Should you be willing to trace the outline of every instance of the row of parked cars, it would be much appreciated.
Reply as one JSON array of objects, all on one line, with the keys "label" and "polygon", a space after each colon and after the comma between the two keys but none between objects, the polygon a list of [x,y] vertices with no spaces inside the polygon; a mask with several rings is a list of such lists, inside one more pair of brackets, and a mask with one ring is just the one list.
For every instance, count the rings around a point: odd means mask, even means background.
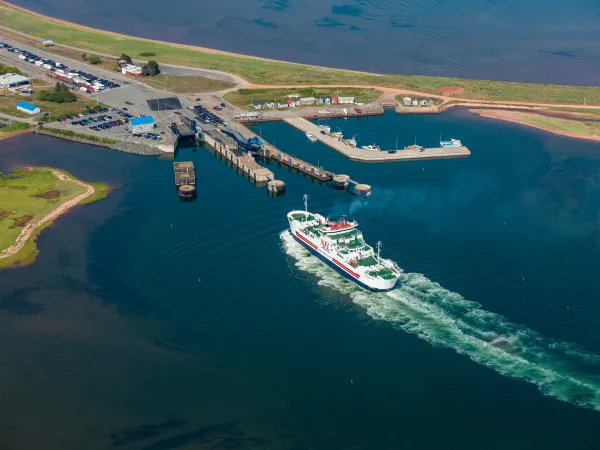
[{"label": "row of parked cars", "polygon": [[160,134],[155,133],[133,134],[134,137],[152,140],[158,141],[162,139],[162,136],[160,135],[165,133],[163,132]]},{"label": "row of parked cars", "polygon": [[218,116],[207,109],[200,105],[197,105],[190,108],[195,114],[202,122],[216,126],[223,125],[224,121]]},{"label": "row of parked cars", "polygon": [[127,124],[129,122],[129,118],[123,118],[119,119],[97,125],[90,127],[90,130],[96,131],[107,130]]},{"label": "row of parked cars", "polygon": [[83,118],[90,117],[96,114],[101,113],[105,113],[109,111],[107,108],[101,108],[92,112],[85,112],[73,115],[68,115],[63,118],[61,118],[57,119],[57,122],[67,122],[67,120],[70,120]]},{"label": "row of parked cars", "polygon": [[57,72],[62,75],[68,74],[71,78],[78,77],[90,84],[102,85],[105,88],[116,88],[120,87],[120,83],[115,83],[110,81],[82,71],[73,69],[69,69],[69,67],[53,60],[41,57],[33,53],[17,48],[5,43],[0,42],[0,49],[1,49],[18,54],[18,58],[45,69],[53,72]]},{"label": "row of parked cars", "polygon": [[104,122],[108,120],[112,120],[114,116],[108,115],[100,115],[100,116],[81,119],[82,120],[76,120],[71,122],[71,125],[87,126],[91,124]]}]

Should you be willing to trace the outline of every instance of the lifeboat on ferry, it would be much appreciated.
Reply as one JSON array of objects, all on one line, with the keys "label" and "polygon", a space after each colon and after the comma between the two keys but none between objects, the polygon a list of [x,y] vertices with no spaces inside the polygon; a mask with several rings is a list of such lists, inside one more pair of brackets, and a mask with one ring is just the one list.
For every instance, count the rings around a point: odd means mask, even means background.
[{"label": "lifeboat on ferry", "polygon": [[332,233],[336,232],[347,231],[356,228],[359,224],[355,221],[348,221],[344,216],[340,220],[336,221],[330,221],[328,218],[325,223],[320,230],[323,233]]}]

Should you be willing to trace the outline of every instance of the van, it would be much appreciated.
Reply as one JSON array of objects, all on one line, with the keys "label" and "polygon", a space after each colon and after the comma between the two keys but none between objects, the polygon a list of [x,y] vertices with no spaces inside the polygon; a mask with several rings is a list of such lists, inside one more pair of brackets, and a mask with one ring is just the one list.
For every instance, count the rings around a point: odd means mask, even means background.
[{"label": "van", "polygon": [[38,66],[42,66],[43,64],[44,63],[40,60],[39,60],[35,62],[35,65]]},{"label": "van", "polygon": [[48,64],[43,64],[43,68],[44,68],[49,70],[53,67]]},{"label": "van", "polygon": [[24,60],[26,59],[26,56],[22,54],[21,53],[18,57],[19,59]]}]

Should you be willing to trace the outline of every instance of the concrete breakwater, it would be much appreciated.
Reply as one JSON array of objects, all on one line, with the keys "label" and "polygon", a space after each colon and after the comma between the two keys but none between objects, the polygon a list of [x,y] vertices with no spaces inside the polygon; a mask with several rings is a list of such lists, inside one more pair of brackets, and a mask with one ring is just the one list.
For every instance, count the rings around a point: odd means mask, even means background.
[{"label": "concrete breakwater", "polygon": [[33,131],[37,134],[45,135],[65,140],[91,145],[110,149],[126,153],[144,156],[158,156],[164,154],[158,148],[146,145],[116,141],[112,143],[97,141],[90,139],[88,139],[81,135],[72,136],[55,133],[43,128],[37,128]]},{"label": "concrete breakwater", "polygon": [[460,157],[465,157],[471,154],[470,150],[466,147],[462,146],[458,147],[442,147],[432,148],[395,150],[387,151],[367,150],[354,147],[331,135],[321,133],[322,130],[316,125],[303,118],[283,118],[284,122],[304,132],[309,132],[313,134],[318,141],[343,154],[352,160],[367,162],[382,162],[408,160],[433,159]]}]

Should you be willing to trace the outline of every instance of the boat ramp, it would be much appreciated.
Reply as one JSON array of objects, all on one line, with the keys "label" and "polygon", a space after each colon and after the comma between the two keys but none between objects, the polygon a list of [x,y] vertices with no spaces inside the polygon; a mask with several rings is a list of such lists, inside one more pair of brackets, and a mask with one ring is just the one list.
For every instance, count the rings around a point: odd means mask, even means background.
[{"label": "boat ramp", "polygon": [[354,147],[335,137],[327,134],[322,134],[320,128],[316,125],[303,118],[296,117],[294,118],[282,118],[284,122],[304,132],[310,132],[322,143],[343,154],[353,160],[367,162],[384,162],[410,160],[435,159],[443,158],[466,157],[471,154],[470,150],[465,146],[455,147],[443,147],[416,149],[400,150],[395,151],[393,150],[372,151]]}]

